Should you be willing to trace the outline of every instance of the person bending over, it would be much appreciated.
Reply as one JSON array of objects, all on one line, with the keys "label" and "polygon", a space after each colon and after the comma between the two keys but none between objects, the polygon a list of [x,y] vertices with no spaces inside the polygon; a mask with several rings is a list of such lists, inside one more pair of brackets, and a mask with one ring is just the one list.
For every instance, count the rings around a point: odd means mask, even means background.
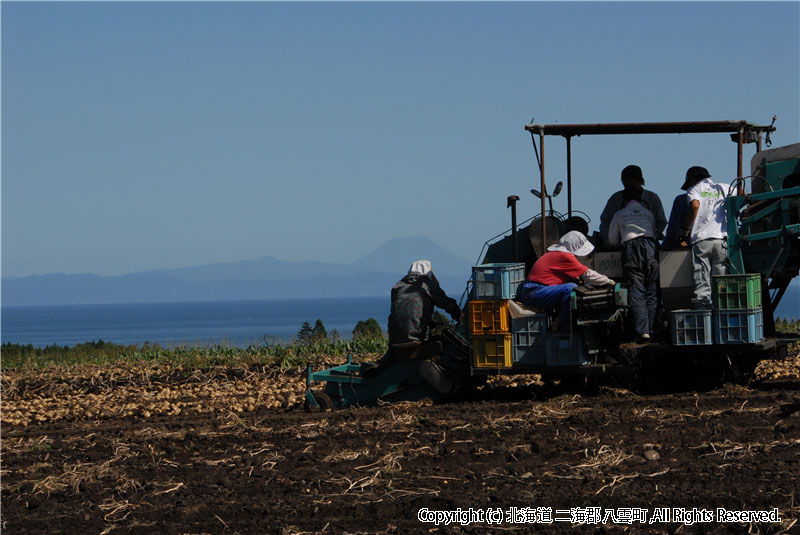
[{"label": "person bending over", "polygon": [[552,330],[557,331],[563,325],[569,324],[570,317],[569,296],[572,290],[580,283],[586,283],[594,286],[613,285],[614,281],[580,263],[576,256],[585,256],[591,253],[594,247],[583,234],[577,231],[569,231],[557,243],[548,247],[547,252],[535,262],[521,290],[520,300],[523,304],[551,312],[556,311],[558,319]]},{"label": "person bending over", "polygon": [[448,312],[455,321],[459,321],[461,314],[457,301],[447,296],[440,286],[434,274],[431,262],[427,260],[418,260],[412,264],[406,276],[396,283],[391,292],[391,311],[388,319],[389,345],[401,344],[413,342],[424,342],[429,336],[435,306],[441,308]]}]

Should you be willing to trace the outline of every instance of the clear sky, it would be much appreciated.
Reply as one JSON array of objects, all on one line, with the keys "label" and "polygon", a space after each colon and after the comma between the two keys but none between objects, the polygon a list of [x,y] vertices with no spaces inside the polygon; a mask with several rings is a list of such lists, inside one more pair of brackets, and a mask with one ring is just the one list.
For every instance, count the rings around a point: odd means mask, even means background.
[{"label": "clear sky", "polygon": [[[500,3],[27,3],[2,2],[2,275],[90,272],[105,275],[264,257],[349,263],[394,237],[423,235],[472,262],[485,240],[510,227],[506,196],[520,195],[519,220],[530,217],[540,205],[528,191],[539,182],[530,136],[522,129],[534,116],[537,123],[636,122],[742,119],[767,124],[778,114],[773,146],[800,142],[800,3],[794,2]],[[716,179],[730,181],[736,174],[736,146],[724,135],[583,137],[573,140],[574,207],[590,214],[592,231],[607,197],[620,186],[619,171],[630,162],[642,166],[648,187],[658,192],[668,210],[689,165],[705,165]],[[546,149],[551,184],[565,177],[563,140],[548,137]],[[751,145],[745,152],[746,168],[754,151]],[[566,211],[565,193],[555,207]]]}]

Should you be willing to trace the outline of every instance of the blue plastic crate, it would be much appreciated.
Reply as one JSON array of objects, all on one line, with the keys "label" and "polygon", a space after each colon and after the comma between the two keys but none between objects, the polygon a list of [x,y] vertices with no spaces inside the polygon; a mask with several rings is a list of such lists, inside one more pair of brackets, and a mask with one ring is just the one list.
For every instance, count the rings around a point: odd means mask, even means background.
[{"label": "blue plastic crate", "polygon": [[547,366],[575,366],[587,364],[588,360],[586,349],[584,345],[582,336],[578,332],[566,333],[556,332],[558,333],[550,333],[545,336],[546,362]]},{"label": "blue plastic crate", "polygon": [[708,345],[712,344],[712,314],[710,310],[691,310],[685,309],[672,311],[671,316],[671,332],[673,345]]},{"label": "blue plastic crate", "polygon": [[472,266],[472,299],[514,299],[517,295],[519,286],[526,278],[525,263],[498,263]]},{"label": "blue plastic crate", "polygon": [[546,360],[545,344],[545,340],[547,317],[545,314],[535,314],[537,315],[520,318],[512,318],[513,362],[523,364],[545,364]]},{"label": "blue plastic crate", "polygon": [[714,342],[718,344],[742,344],[755,343],[763,340],[763,313],[761,309],[742,309],[738,310],[714,310]]}]

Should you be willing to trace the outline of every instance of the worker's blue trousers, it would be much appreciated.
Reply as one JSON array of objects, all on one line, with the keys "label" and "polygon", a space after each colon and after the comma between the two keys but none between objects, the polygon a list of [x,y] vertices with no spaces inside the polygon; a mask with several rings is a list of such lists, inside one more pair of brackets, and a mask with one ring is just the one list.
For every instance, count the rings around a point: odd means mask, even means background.
[{"label": "worker's blue trousers", "polygon": [[657,246],[656,241],[652,238],[639,237],[623,242],[621,258],[623,273],[629,285],[628,299],[632,314],[635,332],[639,336],[645,334],[652,335],[655,325],[655,317],[658,305],[658,292],[659,270]]},{"label": "worker's blue trousers", "polygon": [[521,291],[520,300],[523,304],[536,308],[545,310],[549,312],[555,310],[559,311],[559,322],[565,324],[569,323],[570,315],[569,298],[570,294],[577,284],[573,283],[566,283],[558,285],[543,285],[532,281],[528,281],[523,284]]}]

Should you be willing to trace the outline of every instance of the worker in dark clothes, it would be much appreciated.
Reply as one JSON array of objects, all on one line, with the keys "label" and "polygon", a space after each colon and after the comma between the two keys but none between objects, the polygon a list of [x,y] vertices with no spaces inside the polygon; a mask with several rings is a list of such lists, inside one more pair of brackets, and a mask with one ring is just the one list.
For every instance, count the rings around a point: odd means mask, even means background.
[{"label": "worker in dark clothes", "polygon": [[655,330],[655,323],[658,304],[658,281],[659,277],[658,244],[655,238],[655,218],[642,199],[641,190],[634,188],[625,188],[623,197],[624,207],[615,214],[610,224],[609,239],[611,246],[622,246],[621,258],[623,273],[629,285],[629,301],[638,342],[649,342]]},{"label": "worker in dark clothes", "polygon": [[686,215],[688,203],[688,197],[686,193],[682,193],[675,197],[671,211],[668,225],[665,237],[662,244],[662,250],[676,250],[687,246],[681,244],[678,239],[681,234],[683,225]]},{"label": "worker in dark clothes", "polygon": [[[621,171],[621,181],[625,189],[636,188],[640,190],[642,199],[653,213],[655,218],[655,230],[657,239],[662,239],[667,222],[659,196],[652,191],[644,189],[645,182],[641,168],[635,165],[628,165]],[[622,206],[623,189],[614,193],[608,200],[606,205],[601,214],[600,219],[599,232],[603,247],[611,248],[608,238],[610,223],[614,215]]]},{"label": "worker in dark clothes", "polygon": [[662,250],[674,250],[689,247],[686,243],[681,244],[679,237],[681,236],[689,203],[687,191],[693,182],[687,170],[687,175],[681,188],[685,192],[675,197],[671,211],[665,237],[662,244]]},{"label": "worker in dark clothes", "polygon": [[433,272],[431,262],[427,260],[418,260],[412,264],[406,276],[395,284],[391,293],[391,310],[388,321],[389,341],[390,345],[424,341],[428,338],[435,306],[444,309],[456,321],[460,320],[461,314],[457,301],[447,296],[440,286]]}]

